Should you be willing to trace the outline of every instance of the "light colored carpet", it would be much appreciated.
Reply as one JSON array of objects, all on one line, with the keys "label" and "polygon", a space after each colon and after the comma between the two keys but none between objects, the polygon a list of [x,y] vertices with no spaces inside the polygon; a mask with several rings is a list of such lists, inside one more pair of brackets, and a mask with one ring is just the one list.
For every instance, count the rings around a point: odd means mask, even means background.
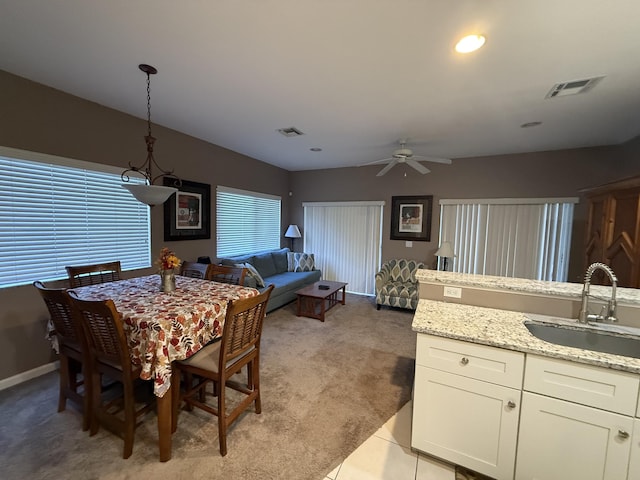
[{"label": "light colored carpet", "polygon": [[377,312],[373,298],[347,295],[347,305],[334,307],[327,315],[326,322],[295,316],[295,302],[268,314],[264,324],[261,361],[262,415],[256,415],[252,408],[240,417],[228,433],[228,455],[222,458],[218,451],[217,418],[198,410],[181,413],[177,432],[173,437],[172,459],[164,464],[158,461],[156,414],[149,414],[137,429],[133,454],[128,460],[122,460],[122,440],[102,428],[93,438],[81,430],[79,413],[70,405],[65,412],[57,413],[57,372],[48,374],[0,393],[0,477],[4,479],[134,479],[147,478],[196,479],[303,479],[320,480],[380,427],[410,399],[413,380],[415,352],[415,334],[411,329],[413,312],[383,308]]}]

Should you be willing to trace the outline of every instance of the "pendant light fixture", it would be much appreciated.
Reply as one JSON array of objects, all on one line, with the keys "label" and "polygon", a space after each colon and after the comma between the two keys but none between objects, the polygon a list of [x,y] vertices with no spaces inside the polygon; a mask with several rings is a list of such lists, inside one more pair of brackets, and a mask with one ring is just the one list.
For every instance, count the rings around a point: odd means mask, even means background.
[{"label": "pendant light fixture", "polygon": [[[145,162],[139,167],[133,166],[129,161],[129,168],[120,175],[124,183],[122,186],[128,190],[138,201],[147,205],[152,206],[164,203],[172,194],[178,191],[177,187],[181,185],[182,181],[170,171],[163,170],[156,162],[153,156],[153,146],[156,139],[151,134],[150,91],[150,75],[157,73],[157,69],[152,66],[144,64],[140,64],[138,68],[147,75],[147,118],[148,132],[145,137],[145,141],[147,146],[147,157]],[[144,176],[146,180],[146,184],[136,184],[126,183],[130,181],[129,172],[136,172]],[[173,186],[155,185],[156,180],[160,180],[165,177],[174,179]],[[154,176],[153,171],[153,165],[159,170],[160,174]]]}]

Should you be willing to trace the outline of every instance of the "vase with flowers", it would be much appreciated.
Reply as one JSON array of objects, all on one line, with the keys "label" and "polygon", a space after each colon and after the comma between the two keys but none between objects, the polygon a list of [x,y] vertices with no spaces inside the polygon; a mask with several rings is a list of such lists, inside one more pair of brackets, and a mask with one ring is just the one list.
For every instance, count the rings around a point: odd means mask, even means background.
[{"label": "vase with flowers", "polygon": [[181,260],[176,256],[174,252],[170,251],[167,247],[163,247],[158,261],[160,277],[161,277],[160,290],[163,292],[170,292],[175,291],[176,287],[175,273],[174,269],[180,266]]}]

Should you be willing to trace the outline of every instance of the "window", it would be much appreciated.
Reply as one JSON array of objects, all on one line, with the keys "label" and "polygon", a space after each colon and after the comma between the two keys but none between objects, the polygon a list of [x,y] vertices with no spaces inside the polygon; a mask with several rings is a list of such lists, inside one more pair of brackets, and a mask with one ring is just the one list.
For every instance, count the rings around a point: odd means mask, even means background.
[{"label": "window", "polygon": [[[120,168],[0,147],[0,270],[0,288],[26,284],[39,280],[45,281],[66,278],[65,266],[99,263],[120,259],[123,269],[150,268],[150,230],[149,207],[138,202],[121,185]],[[143,180],[131,179],[137,183]]]},{"label": "window", "polygon": [[217,257],[225,257],[244,254],[264,250],[280,248],[281,230],[281,198],[277,196],[235,189],[218,185],[216,198],[217,208]]},{"label": "window", "polygon": [[316,267],[322,271],[323,279],[347,282],[348,292],[371,295],[375,294],[375,274],[379,271],[381,263],[382,229],[382,217],[384,202],[380,201],[374,202],[304,202],[304,247],[307,252],[314,253]]},{"label": "window", "polygon": [[567,277],[574,204],[578,202],[578,198],[544,199],[499,199],[467,200],[441,200],[440,244],[446,240],[452,243],[456,257],[450,260],[455,272],[514,277],[550,281],[566,281]]}]

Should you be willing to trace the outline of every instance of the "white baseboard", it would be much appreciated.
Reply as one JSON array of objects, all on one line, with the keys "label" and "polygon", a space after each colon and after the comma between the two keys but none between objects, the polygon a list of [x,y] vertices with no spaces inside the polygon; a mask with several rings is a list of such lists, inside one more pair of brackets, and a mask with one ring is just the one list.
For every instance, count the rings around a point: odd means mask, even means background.
[{"label": "white baseboard", "polygon": [[21,373],[8,378],[0,380],[0,391],[11,387],[56,370],[59,368],[59,362],[55,361]]}]

